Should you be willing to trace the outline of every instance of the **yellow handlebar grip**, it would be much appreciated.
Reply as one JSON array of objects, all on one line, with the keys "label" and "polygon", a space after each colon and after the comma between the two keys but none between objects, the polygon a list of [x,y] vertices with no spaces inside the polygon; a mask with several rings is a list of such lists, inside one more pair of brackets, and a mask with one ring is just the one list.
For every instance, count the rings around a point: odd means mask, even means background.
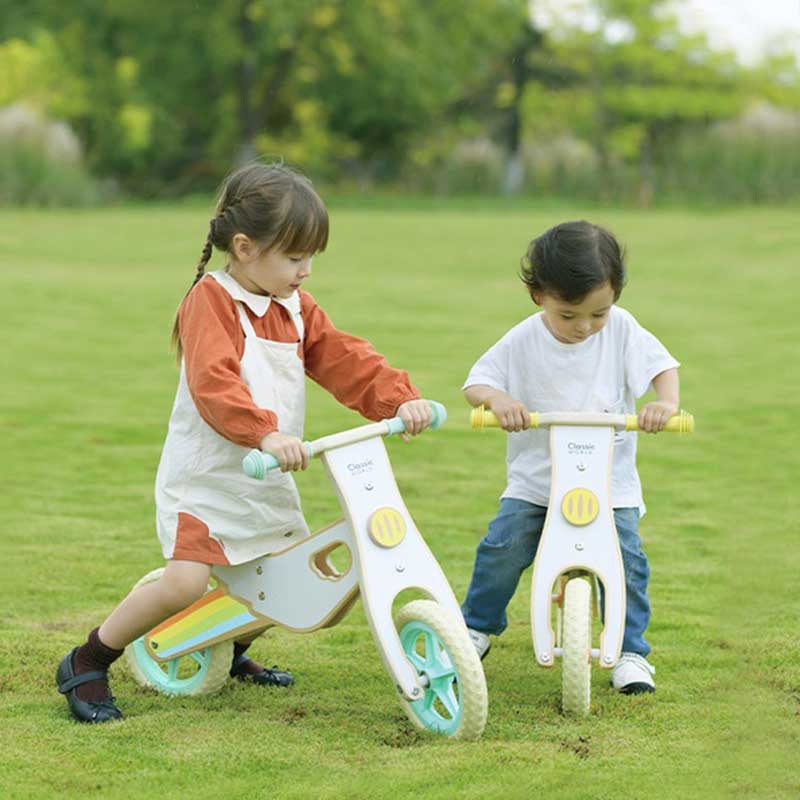
[{"label": "yellow handlebar grip", "polygon": [[491,411],[486,411],[484,404],[472,409],[470,415],[470,419],[472,430],[482,430],[487,427],[499,427],[499,423],[496,417]]},{"label": "yellow handlebar grip", "polygon": [[694,432],[695,428],[695,422],[692,414],[684,410],[680,410],[678,414],[674,416],[668,421],[666,430],[677,432],[681,434]]},{"label": "yellow handlebar grip", "polygon": [[[496,416],[492,411],[486,410],[484,405],[480,405],[472,410],[470,414],[470,419],[472,430],[482,430],[488,427],[500,427],[500,424]],[[530,428],[539,428],[539,416],[538,412],[530,412]]]},{"label": "yellow handlebar grip", "polygon": [[[693,415],[685,410],[681,410],[680,412],[669,419],[666,426],[663,430],[669,432],[676,432],[680,434],[695,432],[695,424]],[[631,431],[639,431],[637,415],[626,415],[626,430]]]}]

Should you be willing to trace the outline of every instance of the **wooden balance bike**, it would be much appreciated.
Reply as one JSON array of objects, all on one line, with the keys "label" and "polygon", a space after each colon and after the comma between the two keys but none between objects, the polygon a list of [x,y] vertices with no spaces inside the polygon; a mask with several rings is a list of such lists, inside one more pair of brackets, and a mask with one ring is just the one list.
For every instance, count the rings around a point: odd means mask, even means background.
[{"label": "wooden balance bike", "polygon": [[[213,566],[212,577],[215,584],[202,598],[135,641],[125,651],[136,681],[169,695],[205,694],[219,689],[229,676],[234,640],[251,632],[278,625],[301,634],[338,624],[360,595],[376,646],[406,714],[418,728],[456,738],[475,739],[482,735],[487,713],[487,691],[482,666],[468,635],[458,604],[445,575],[414,524],[397,487],[382,437],[405,431],[403,420],[395,417],[304,443],[311,456],[320,456],[337,493],[345,518],[275,553],[235,566]],[[279,465],[272,455],[254,449],[244,458],[243,467],[250,478],[260,479]],[[429,599],[414,600],[401,607],[393,620],[392,609],[395,598],[405,589],[417,589]],[[431,401],[434,431],[446,421],[446,409]],[[349,557],[349,567],[336,568],[330,556],[343,547]],[[159,569],[140,580],[138,585],[159,578]]]},{"label": "wooden balance bike", "polygon": [[[600,667],[610,670],[620,657],[625,621],[625,578],[611,501],[611,472],[615,430],[638,431],[637,415],[578,412],[535,413],[530,414],[531,428],[550,427],[551,484],[548,510],[534,563],[531,597],[531,621],[533,645],[537,662],[544,667],[552,667],[557,657],[562,657],[562,707],[565,713],[588,715],[591,695],[591,658],[597,659]],[[665,431],[685,433],[695,430],[692,414],[682,411],[669,420]],[[472,428],[500,427],[495,415],[481,406],[471,411]],[[598,616],[600,582],[604,592],[604,610],[598,649],[592,647],[592,616]],[[556,604],[556,631],[552,624],[552,602]]]}]

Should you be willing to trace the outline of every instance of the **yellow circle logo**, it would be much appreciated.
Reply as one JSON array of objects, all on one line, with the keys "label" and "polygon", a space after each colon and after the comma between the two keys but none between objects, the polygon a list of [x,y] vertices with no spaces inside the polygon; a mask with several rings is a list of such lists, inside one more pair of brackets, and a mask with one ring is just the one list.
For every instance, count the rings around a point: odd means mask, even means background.
[{"label": "yellow circle logo", "polygon": [[371,515],[368,526],[369,535],[375,543],[383,547],[390,548],[395,546],[403,540],[407,529],[406,523],[401,513],[390,507],[384,507],[378,509]]},{"label": "yellow circle logo", "polygon": [[571,524],[575,526],[583,526],[589,524],[597,517],[599,510],[599,501],[595,494],[586,488],[577,488],[568,492],[562,500],[561,509],[564,518]]}]

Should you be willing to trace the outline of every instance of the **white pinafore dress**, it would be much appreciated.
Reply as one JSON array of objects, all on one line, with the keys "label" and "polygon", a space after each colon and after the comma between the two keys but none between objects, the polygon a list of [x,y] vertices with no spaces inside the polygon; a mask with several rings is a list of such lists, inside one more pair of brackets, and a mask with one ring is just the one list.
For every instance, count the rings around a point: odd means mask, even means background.
[{"label": "white pinafore dress", "polygon": [[[276,471],[268,474],[266,480],[250,479],[242,471],[242,460],[249,450],[224,438],[202,419],[191,396],[182,362],[179,385],[157,474],[155,490],[157,529],[165,558],[171,558],[175,549],[179,512],[190,514],[208,526],[210,537],[218,542],[230,564],[239,564],[284,548],[309,532],[301,510],[299,496],[293,479],[289,474]],[[298,343],[302,341],[304,331],[299,296],[296,292],[288,298],[264,297],[247,292],[226,271],[208,272],[234,299],[245,336],[244,352],[240,364],[241,378],[248,387],[256,406],[276,412],[280,433],[302,438],[305,412],[305,382],[304,365],[298,354]],[[288,309],[297,331],[298,342],[285,343],[258,338],[242,304],[246,303],[259,315],[265,314],[270,302],[276,302]]]}]

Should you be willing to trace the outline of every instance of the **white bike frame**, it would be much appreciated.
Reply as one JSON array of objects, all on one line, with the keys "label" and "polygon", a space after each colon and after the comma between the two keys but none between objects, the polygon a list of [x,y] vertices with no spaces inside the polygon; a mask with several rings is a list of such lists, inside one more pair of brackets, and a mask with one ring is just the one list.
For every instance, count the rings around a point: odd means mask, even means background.
[{"label": "white bike frame", "polygon": [[[458,603],[444,573],[419,532],[400,495],[382,437],[402,430],[395,420],[386,420],[305,443],[311,455],[320,455],[337,494],[345,518],[280,551],[237,566],[214,566],[212,573],[218,583],[217,589],[148,633],[145,640],[149,655],[163,663],[222,641],[276,625],[301,633],[337,624],[361,593],[369,625],[382,659],[399,693],[408,701],[416,700],[424,693],[418,672],[405,655],[392,618],[392,604],[400,592],[416,588],[445,608],[454,619],[463,623]],[[343,545],[351,552],[351,566],[340,573],[330,561],[331,552]],[[272,458],[253,450],[248,458],[259,469],[258,462]]]},{"label": "white bike frame", "polygon": [[[565,582],[573,577],[592,576],[595,598],[598,594],[598,581],[602,584],[604,595],[603,628],[600,637],[600,648],[591,648],[590,655],[597,658],[601,667],[611,669],[619,658],[624,632],[626,602],[624,569],[614,519],[611,495],[611,481],[615,430],[638,430],[637,415],[584,412],[533,413],[529,414],[532,428],[550,427],[551,486],[547,515],[534,563],[531,598],[531,622],[533,646],[537,662],[544,667],[553,667],[556,656],[562,655],[560,644],[561,604]],[[665,431],[684,433],[694,431],[694,419],[688,412],[682,411],[668,421]],[[473,429],[500,426],[494,414],[482,406],[473,410],[471,420]],[[558,599],[558,638],[552,628],[552,599]],[[553,589],[557,583],[559,588],[554,598]]]},{"label": "white bike frame", "polygon": [[552,590],[561,576],[573,572],[589,573],[597,578],[604,587],[604,625],[600,638],[600,648],[592,652],[602,667],[611,668],[619,657],[624,629],[626,603],[624,570],[614,520],[611,498],[611,469],[614,433],[614,427],[569,425],[550,422],[551,486],[550,501],[542,535],[534,563],[531,599],[531,622],[533,645],[537,662],[546,668],[554,665],[554,656],[561,655],[552,627]]}]

